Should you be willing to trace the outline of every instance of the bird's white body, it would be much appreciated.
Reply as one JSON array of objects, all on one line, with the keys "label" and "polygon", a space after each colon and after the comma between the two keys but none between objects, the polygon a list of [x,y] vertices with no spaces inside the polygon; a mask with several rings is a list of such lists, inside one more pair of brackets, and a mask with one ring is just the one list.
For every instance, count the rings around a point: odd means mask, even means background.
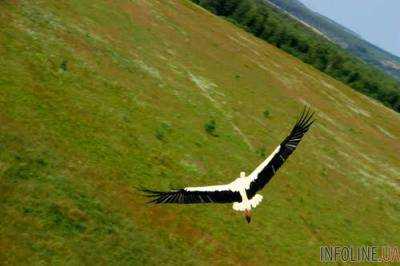
[{"label": "bird's white body", "polygon": [[242,199],[242,202],[233,202],[233,209],[237,211],[243,211],[250,210],[258,205],[263,199],[262,195],[256,194],[250,199],[248,199],[246,192],[250,187],[251,182],[255,180],[260,171],[266,166],[280,149],[279,144],[278,146],[267,159],[262,162],[249,176],[246,176],[244,171],[240,173],[240,177],[236,179],[232,182],[228,184],[224,185],[209,186],[203,187],[188,187],[184,189],[187,191],[201,191],[205,192],[210,191],[227,191],[227,190],[235,192],[239,192]]},{"label": "bird's white body", "polygon": [[253,197],[254,198],[248,199],[246,192],[246,189],[249,189],[251,181],[250,176],[245,176],[245,172],[241,172],[241,176],[230,183],[225,185],[221,185],[204,187],[188,187],[184,189],[187,191],[227,191],[225,190],[235,191],[239,192],[242,199],[242,202],[233,202],[233,210],[240,211],[251,210],[251,208],[255,208],[262,200],[262,196],[258,194]]},{"label": "bird's white body", "polygon": [[250,199],[249,200],[246,193],[246,189],[249,189],[251,181],[251,180],[250,176],[245,176],[245,172],[241,172],[241,176],[228,185],[229,186],[230,186],[233,191],[237,191],[239,192],[242,199],[242,201],[240,202],[234,202],[233,205],[233,209],[236,211],[241,211],[250,210],[255,207],[261,202],[263,197],[262,196],[258,194],[254,196]]}]

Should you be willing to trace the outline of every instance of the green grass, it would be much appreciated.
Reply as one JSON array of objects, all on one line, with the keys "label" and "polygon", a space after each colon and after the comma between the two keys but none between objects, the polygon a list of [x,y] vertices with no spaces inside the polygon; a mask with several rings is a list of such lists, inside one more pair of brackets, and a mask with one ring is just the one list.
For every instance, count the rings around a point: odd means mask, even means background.
[{"label": "green grass", "polygon": [[[334,244],[399,244],[399,161],[400,116],[286,54],[186,1],[121,1],[108,2],[72,1],[67,3],[34,1],[4,1],[0,3],[0,187],[0,261],[6,264],[243,264],[319,264],[319,245]],[[233,212],[231,205],[205,206],[148,206],[134,188],[141,185],[162,190],[181,186],[225,183],[238,176],[240,171],[250,172],[262,159],[259,154],[268,153],[285,137],[305,102],[309,103],[317,113],[317,122],[298,149],[273,180],[262,192],[265,201],[255,210],[252,223],[247,226],[241,214]],[[208,134],[203,126],[211,120],[215,120],[217,137]],[[266,109],[271,115],[266,119],[263,114]]]}]

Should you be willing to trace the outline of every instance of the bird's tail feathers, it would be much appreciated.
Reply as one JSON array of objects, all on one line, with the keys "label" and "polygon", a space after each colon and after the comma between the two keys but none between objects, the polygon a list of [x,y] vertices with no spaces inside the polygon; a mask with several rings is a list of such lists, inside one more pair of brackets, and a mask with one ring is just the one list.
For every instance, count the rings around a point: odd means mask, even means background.
[{"label": "bird's tail feathers", "polygon": [[257,194],[247,202],[234,202],[233,205],[233,209],[236,211],[243,211],[248,210],[254,208],[262,201],[263,197],[263,196]]}]

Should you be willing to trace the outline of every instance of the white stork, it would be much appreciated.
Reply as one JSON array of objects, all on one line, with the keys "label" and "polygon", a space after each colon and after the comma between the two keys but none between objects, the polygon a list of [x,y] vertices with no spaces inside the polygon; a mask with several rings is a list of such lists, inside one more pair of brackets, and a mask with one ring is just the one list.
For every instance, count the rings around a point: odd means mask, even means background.
[{"label": "white stork", "polygon": [[256,207],[262,201],[263,197],[255,193],[260,190],[271,180],[274,175],[296,148],[302,138],[314,121],[312,120],[313,114],[308,110],[304,109],[297,122],[290,133],[265,161],[262,162],[250,175],[246,176],[245,172],[241,172],[239,177],[229,184],[221,185],[198,187],[187,187],[165,192],[146,189],[141,190],[153,199],[148,203],[165,204],[163,203],[186,204],[209,203],[233,203],[233,209],[236,211],[243,211],[248,224],[251,220],[251,209]]}]

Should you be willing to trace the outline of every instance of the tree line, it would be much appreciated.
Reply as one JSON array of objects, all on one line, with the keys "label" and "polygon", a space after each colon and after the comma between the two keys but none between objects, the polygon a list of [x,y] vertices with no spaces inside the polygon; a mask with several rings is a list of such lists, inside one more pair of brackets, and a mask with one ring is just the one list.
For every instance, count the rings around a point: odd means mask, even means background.
[{"label": "tree line", "polygon": [[323,72],[347,84],[354,89],[378,100],[395,111],[400,112],[400,88],[398,82],[381,71],[367,64],[349,53],[342,48],[319,35],[293,19],[265,3],[264,0],[190,0],[193,2],[207,9],[217,15],[224,17],[236,25],[241,27],[247,31],[260,38],[291,54],[304,62],[313,66]]}]

